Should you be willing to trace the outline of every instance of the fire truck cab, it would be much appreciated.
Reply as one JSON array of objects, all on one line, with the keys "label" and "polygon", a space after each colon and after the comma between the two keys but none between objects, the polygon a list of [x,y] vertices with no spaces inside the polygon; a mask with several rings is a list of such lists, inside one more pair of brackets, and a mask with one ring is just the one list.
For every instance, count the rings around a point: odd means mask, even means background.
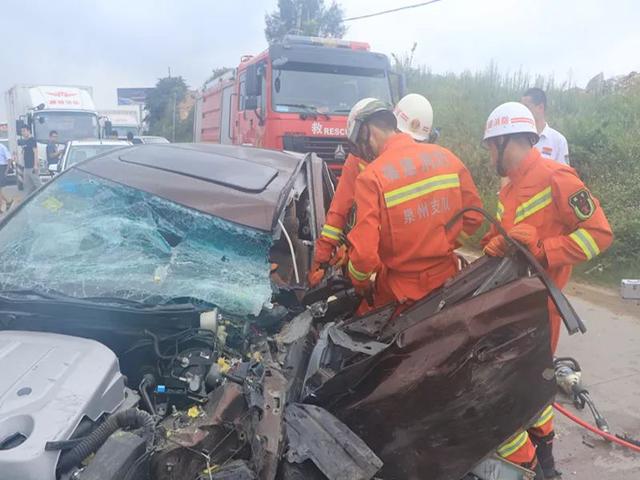
[{"label": "fire truck cab", "polygon": [[196,104],[194,127],[194,141],[257,146],[267,148],[305,153],[314,152],[326,161],[331,169],[339,171],[348,151],[346,136],[346,122],[349,111],[358,100],[367,97],[375,97],[393,104],[403,92],[402,77],[391,71],[389,59],[383,54],[371,52],[367,43],[312,37],[287,36],[282,43],[271,45],[269,49],[257,56],[244,56],[236,69],[213,79],[206,83]]}]

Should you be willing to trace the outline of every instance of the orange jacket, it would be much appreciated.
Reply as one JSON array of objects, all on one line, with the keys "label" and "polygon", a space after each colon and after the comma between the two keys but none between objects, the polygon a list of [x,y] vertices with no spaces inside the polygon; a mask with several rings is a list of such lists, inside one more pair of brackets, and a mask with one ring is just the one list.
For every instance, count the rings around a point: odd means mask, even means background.
[{"label": "orange jacket", "polygon": [[342,173],[328,211],[326,217],[325,224],[317,241],[314,256],[314,261],[319,264],[328,262],[331,258],[333,250],[340,242],[340,238],[349,220],[349,216],[354,204],[354,195],[356,179],[360,172],[366,168],[367,164],[364,160],[350,154],[347,158],[342,168]]},{"label": "orange jacket", "polygon": [[355,281],[362,282],[378,271],[397,300],[417,300],[442,284],[451,273],[451,266],[455,264],[454,250],[456,239],[462,231],[471,236],[482,223],[482,217],[475,213],[469,213],[449,231],[445,232],[444,225],[464,206],[482,206],[476,187],[467,169],[455,155],[438,145],[416,143],[407,134],[395,134],[387,141],[380,154],[357,178],[355,192],[357,222],[348,237],[352,247],[349,254],[348,272]]},{"label": "orange jacket", "polygon": [[[535,227],[542,242],[548,267],[547,271],[559,288],[564,288],[570,277],[573,265],[593,258],[609,247],[614,238],[608,221],[597,199],[593,197],[578,176],[575,170],[568,166],[542,157],[539,151],[534,148],[517,170],[509,174],[510,181],[500,190],[497,217],[507,232],[516,224],[524,222]],[[552,347],[554,351],[559,337],[560,317],[553,306],[550,311],[552,333]],[[496,227],[492,227],[483,240],[484,245],[497,234]]]}]

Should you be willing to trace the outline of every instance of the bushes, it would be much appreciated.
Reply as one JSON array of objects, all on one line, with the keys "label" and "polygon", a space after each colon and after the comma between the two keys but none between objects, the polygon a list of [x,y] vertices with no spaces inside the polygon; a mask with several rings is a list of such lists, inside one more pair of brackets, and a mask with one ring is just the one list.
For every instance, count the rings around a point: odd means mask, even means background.
[{"label": "bushes", "polygon": [[[622,277],[640,277],[640,88],[634,87],[598,95],[564,85],[559,87],[554,85],[553,79],[538,79],[535,84],[546,89],[549,98],[548,115],[551,124],[563,133],[568,139],[572,164],[601,203],[612,225],[616,238],[610,250],[578,270],[587,274],[590,279],[597,282],[618,283]],[[455,152],[469,167],[489,209],[495,209],[498,180],[488,161],[488,153],[481,148],[482,133],[487,116],[499,103],[519,99],[523,91],[534,83],[520,72],[507,76],[500,75],[495,65],[490,65],[484,72],[438,75],[423,69],[413,69],[407,72],[408,90],[426,95],[433,104],[435,126],[441,129],[441,144]]]}]

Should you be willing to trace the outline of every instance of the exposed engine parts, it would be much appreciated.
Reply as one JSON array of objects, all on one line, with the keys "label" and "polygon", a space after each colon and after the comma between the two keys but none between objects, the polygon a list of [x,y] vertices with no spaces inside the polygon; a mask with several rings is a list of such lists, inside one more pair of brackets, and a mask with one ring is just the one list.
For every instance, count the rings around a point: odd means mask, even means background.
[{"label": "exposed engine parts", "polygon": [[[461,478],[468,474],[483,478],[476,466],[526,418],[531,418],[551,399],[556,385],[540,373],[550,367],[551,355],[548,346],[547,293],[539,279],[529,276],[518,260],[486,258],[475,263],[440,289],[397,316],[392,305],[356,319],[352,314],[360,301],[349,284],[338,277],[330,278],[296,305],[291,291],[282,290],[280,299],[291,295],[292,307],[275,304],[249,321],[225,317],[215,310],[174,323],[169,316],[156,324],[139,314],[138,327],[100,334],[102,342],[58,334],[11,331],[0,331],[0,360],[16,366],[0,395],[0,479],[53,480],[278,480],[309,479],[354,480],[417,478],[420,472],[434,472],[433,480]],[[443,443],[444,431],[453,438],[468,438],[471,430],[478,441]],[[484,399],[471,409],[467,400],[473,391]],[[497,410],[510,412],[489,424],[486,419]],[[451,338],[441,336],[449,328],[456,332]],[[520,407],[508,409],[516,397]],[[528,387],[537,381],[535,395]]]}]

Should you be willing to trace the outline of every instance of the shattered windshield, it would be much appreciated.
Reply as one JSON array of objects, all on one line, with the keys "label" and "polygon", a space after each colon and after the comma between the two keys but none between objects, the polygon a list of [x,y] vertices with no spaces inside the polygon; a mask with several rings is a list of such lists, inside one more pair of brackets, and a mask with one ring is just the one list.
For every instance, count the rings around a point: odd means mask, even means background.
[{"label": "shattered windshield", "polygon": [[29,289],[60,292],[73,297],[114,297],[154,304],[160,304],[185,297],[216,305],[226,312],[238,315],[258,314],[271,295],[268,258],[271,236],[187,208],[161,198],[72,169],[51,183],[28,201],[0,230],[0,289]]}]

